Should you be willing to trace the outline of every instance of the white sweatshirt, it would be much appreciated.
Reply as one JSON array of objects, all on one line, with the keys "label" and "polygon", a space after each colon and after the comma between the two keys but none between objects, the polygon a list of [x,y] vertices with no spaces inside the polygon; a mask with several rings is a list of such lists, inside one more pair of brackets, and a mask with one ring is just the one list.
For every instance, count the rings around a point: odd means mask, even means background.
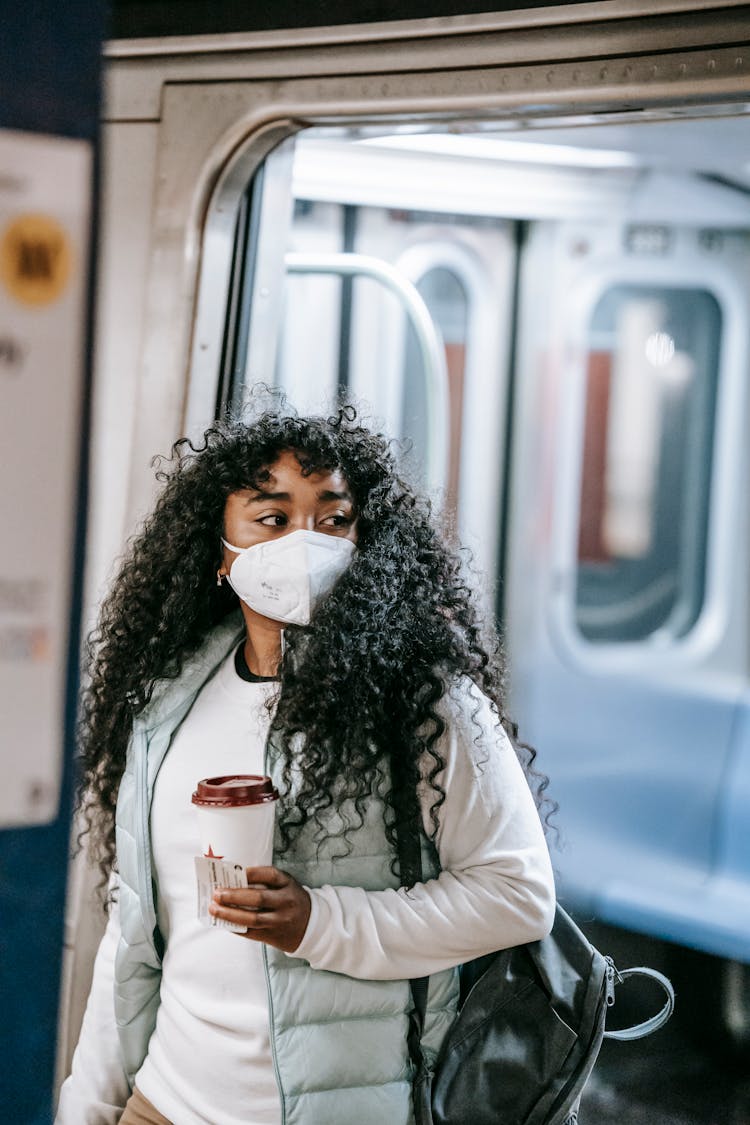
[{"label": "white sweatshirt", "polygon": [[[224,931],[204,928],[196,919],[193,856],[199,853],[195,814],[189,799],[198,778],[235,772],[261,773],[269,717],[265,704],[274,684],[245,682],[236,674],[233,652],[201,692],[174,740],[156,781],[151,820],[154,865],[158,884],[158,920],[166,943],[157,1026],[135,1083],[160,1112],[177,1125],[274,1125],[282,1119],[271,1059],[266,986],[259,943]],[[316,967],[364,979],[399,979],[428,974],[497,949],[537,939],[550,930],[554,909],[554,886],[549,858],[535,806],[521,768],[489,702],[466,680],[447,707],[454,717],[439,746],[446,765],[441,781],[446,791],[436,842],[442,870],[439,876],[410,890],[368,892],[356,887],[325,887],[310,890],[312,909],[306,932],[295,954]],[[112,1000],[113,962],[119,928],[114,908],[96,960],[94,979],[71,1075],[63,1087],[56,1125],[108,1125],[117,1121],[129,1090],[120,1063]],[[426,784],[420,793],[425,830],[431,833],[432,790]]]}]

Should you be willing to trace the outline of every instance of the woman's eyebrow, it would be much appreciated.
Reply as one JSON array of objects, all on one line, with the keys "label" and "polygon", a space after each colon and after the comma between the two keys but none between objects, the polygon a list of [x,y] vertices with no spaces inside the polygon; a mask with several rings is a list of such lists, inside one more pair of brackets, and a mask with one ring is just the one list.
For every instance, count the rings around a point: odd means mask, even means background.
[{"label": "woman's eyebrow", "polygon": [[351,495],[346,491],[323,490],[317,493],[318,499],[326,501],[331,500],[351,501],[352,499]]},{"label": "woman's eyebrow", "polygon": [[258,490],[256,494],[248,497],[245,501],[246,505],[253,503],[264,502],[271,500],[291,501],[291,495],[287,492],[269,492]]},{"label": "woman's eyebrow", "polygon": [[[259,490],[245,499],[245,505],[276,500],[290,502],[292,498],[290,493],[286,492],[275,492]],[[322,501],[352,501],[351,495],[346,491],[340,491],[324,489],[317,493],[317,498]]]}]

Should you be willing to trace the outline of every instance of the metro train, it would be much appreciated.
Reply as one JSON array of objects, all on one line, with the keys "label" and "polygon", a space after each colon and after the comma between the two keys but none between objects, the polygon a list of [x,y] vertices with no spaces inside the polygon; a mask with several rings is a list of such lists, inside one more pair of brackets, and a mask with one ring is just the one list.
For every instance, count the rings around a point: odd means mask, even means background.
[{"label": "metro train", "polygon": [[[473,560],[469,565],[488,615],[496,615],[508,650],[510,709],[550,778],[562,848],[553,852],[562,901],[577,914],[671,942],[676,956],[699,956],[708,999],[693,1014],[736,1051],[750,1046],[750,539],[748,423],[750,419],[750,15],[738,3],[604,1],[441,18],[256,32],[112,39],[108,45],[87,597],[92,618],[117,554],[155,496],[151,458],[185,432],[196,437],[222,410],[240,407],[258,382],[283,389],[299,411],[327,410],[343,396],[403,445],[406,471],[416,474]],[[90,877],[79,857],[71,878],[60,1074],[75,1042],[98,933]]]}]

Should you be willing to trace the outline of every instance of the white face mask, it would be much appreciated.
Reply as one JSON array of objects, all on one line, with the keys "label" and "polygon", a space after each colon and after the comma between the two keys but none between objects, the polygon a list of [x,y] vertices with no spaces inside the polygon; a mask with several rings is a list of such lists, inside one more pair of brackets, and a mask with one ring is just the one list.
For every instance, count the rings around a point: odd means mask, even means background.
[{"label": "white face mask", "polygon": [[303,625],[309,623],[313,611],[321,598],[325,596],[348,566],[355,548],[353,541],[333,535],[300,529],[278,538],[246,548],[239,548],[222,539],[224,545],[239,556],[232,563],[228,576],[229,583],[240,598],[255,611],[271,619],[290,624]]}]

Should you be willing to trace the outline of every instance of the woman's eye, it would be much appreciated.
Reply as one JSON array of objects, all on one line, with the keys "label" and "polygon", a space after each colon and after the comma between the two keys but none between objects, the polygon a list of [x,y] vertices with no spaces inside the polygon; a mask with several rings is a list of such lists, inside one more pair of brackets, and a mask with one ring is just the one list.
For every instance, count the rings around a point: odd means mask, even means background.
[{"label": "woman's eye", "polygon": [[275,527],[284,526],[287,521],[287,517],[280,513],[274,513],[259,518],[257,522],[265,526]]},{"label": "woman's eye", "polygon": [[322,522],[324,524],[335,527],[347,527],[351,525],[353,521],[353,516],[342,513],[337,513],[325,518]]}]

